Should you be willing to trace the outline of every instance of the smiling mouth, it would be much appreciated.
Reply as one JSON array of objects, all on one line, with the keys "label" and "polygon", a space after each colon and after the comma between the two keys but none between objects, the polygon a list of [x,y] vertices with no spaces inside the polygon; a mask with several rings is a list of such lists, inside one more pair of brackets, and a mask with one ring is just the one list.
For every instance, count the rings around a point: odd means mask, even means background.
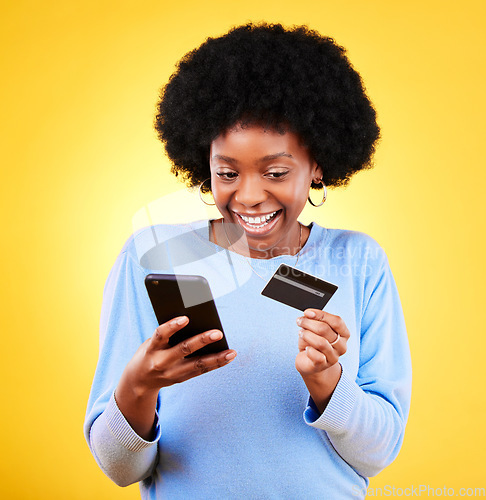
[{"label": "smiling mouth", "polygon": [[237,220],[244,229],[249,232],[257,232],[259,233],[266,232],[266,230],[272,228],[282,212],[281,209],[264,215],[253,217],[244,215],[234,212],[237,216]]}]

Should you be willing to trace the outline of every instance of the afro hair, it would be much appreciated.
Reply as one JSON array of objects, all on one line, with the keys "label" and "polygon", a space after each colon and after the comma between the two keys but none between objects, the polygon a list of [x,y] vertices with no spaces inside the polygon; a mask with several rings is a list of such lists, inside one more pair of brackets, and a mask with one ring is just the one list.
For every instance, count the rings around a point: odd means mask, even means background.
[{"label": "afro hair", "polygon": [[259,124],[279,131],[290,130],[298,134],[323,172],[323,182],[328,186],[345,186],[355,172],[372,166],[372,159],[380,132],[373,106],[366,94],[361,78],[346,57],[344,48],[336,44],[332,38],[323,36],[305,26],[299,26],[288,29],[279,24],[250,24],[234,28],[220,38],[208,38],[201,46],[185,55],[161,93],[155,121],[155,128],[173,164],[172,171],[176,176],[180,174],[190,187],[195,187],[209,177],[209,151],[212,141],[223,132],[239,123],[244,125]]}]

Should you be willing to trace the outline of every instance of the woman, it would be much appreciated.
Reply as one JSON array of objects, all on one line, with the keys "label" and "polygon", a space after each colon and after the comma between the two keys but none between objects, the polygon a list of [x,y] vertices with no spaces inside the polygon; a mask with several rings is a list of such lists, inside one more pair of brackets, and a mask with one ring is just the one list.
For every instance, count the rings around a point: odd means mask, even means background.
[{"label": "woman", "polygon": [[[159,225],[137,232],[127,241],[112,270],[105,286],[101,323],[100,357],[89,401],[85,429],[89,445],[101,469],[120,486],[140,481],[142,498],[357,498],[365,496],[369,476],[375,475],[395,458],[401,446],[409,407],[411,373],[407,337],[397,290],[384,252],[374,240],[362,233],[302,225],[297,221],[312,188],[321,189],[324,203],[328,186],[345,185],[353,173],[370,166],[379,132],[373,109],[359,77],[340,46],[303,26],[288,30],[279,25],[245,25],[207,42],[184,57],[162,93],[155,125],[174,166],[172,171],[203,192],[211,191],[222,218],[185,225]],[[216,354],[184,357],[223,337],[220,331],[204,332],[171,348],[167,339],[189,322],[184,315],[158,326],[143,283],[147,273],[159,272],[203,275],[211,285],[230,349]],[[262,287],[282,262],[336,284],[338,290],[324,310],[308,309],[299,317],[296,310],[261,295]]]}]

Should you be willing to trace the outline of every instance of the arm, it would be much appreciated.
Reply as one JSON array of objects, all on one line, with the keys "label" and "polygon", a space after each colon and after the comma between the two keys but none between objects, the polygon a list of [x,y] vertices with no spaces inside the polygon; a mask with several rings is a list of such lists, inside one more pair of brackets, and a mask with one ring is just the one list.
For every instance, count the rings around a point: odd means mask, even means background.
[{"label": "arm", "polygon": [[119,409],[114,398],[114,391],[125,367],[139,347],[146,339],[146,332],[153,332],[158,325],[143,287],[144,271],[130,255],[127,248],[131,244],[129,239],[112,268],[105,285],[100,320],[100,346],[99,357],[90,394],[84,427],[85,435],[92,453],[99,466],[113,481],[122,486],[138,481],[149,475],[152,471],[157,459],[157,434],[152,441],[146,441],[135,433]]},{"label": "arm", "polygon": [[[409,409],[411,376],[411,364],[404,320],[396,287],[385,257],[382,263],[379,275],[368,290],[361,320],[360,351],[360,365],[356,380],[345,371],[341,371],[338,361],[342,351],[328,355],[332,341],[339,332],[344,339],[345,326],[339,325],[339,318],[334,316],[334,334],[325,328],[319,330],[308,316],[303,320],[303,328],[312,333],[305,333],[303,341],[312,347],[308,348],[309,361],[317,368],[313,374],[302,374],[311,394],[310,403],[304,414],[305,423],[326,432],[336,451],[362,476],[374,476],[394,460],[401,446]],[[322,321],[332,315],[323,312]]]},{"label": "arm", "polygon": [[346,352],[346,344],[350,334],[343,320],[339,317],[317,309],[306,309],[304,317],[298,318],[297,324],[302,327],[299,333],[299,353],[296,359],[296,368],[302,376],[314,404],[320,414],[324,411],[341,377],[342,369],[338,361],[340,356]]},{"label": "arm", "polygon": [[157,327],[152,337],[142,344],[125,368],[115,392],[115,398],[119,408],[133,429],[144,439],[151,439],[156,432],[156,406],[158,394],[160,389],[179,383],[221,367],[233,360],[236,355],[234,351],[230,350],[208,355],[185,358],[190,354],[213,342],[220,340],[224,336],[220,330],[211,330],[194,336],[174,346],[169,346],[169,338],[175,333],[187,325],[190,320],[185,316],[181,316],[163,324]]},{"label": "arm", "polygon": [[[236,355],[233,351],[187,359],[183,357],[210,342],[220,339],[222,333],[213,331],[202,333],[174,347],[168,346],[168,339],[173,333],[187,324],[187,317],[181,317],[159,327],[144,287],[145,271],[126,251],[122,251],[111,271],[105,286],[100,326],[100,355],[89,400],[85,424],[85,434],[91,450],[100,468],[118,485],[125,486],[144,479],[152,473],[158,456],[157,443],[160,437],[157,413],[159,389],[201,374],[226,364]],[[145,338],[146,332],[154,332],[151,337]]]},{"label": "arm", "polygon": [[160,428],[158,424],[157,403],[159,389],[197,376],[225,365],[233,359],[235,355],[232,351],[186,359],[185,356],[212,342],[222,338],[222,333],[217,331],[205,332],[173,347],[168,344],[169,337],[188,323],[187,317],[181,317],[159,326],[155,331],[154,335],[141,345],[123,372],[119,383],[102,414],[94,422],[89,433],[89,441],[92,452],[103,471],[118,485],[125,486],[144,479],[153,470],[157,456],[157,442],[160,437]]},{"label": "arm", "polygon": [[157,442],[160,437],[160,427],[156,425],[154,438],[150,441],[145,440],[138,435],[132,428],[121,412],[112,394],[104,410],[94,421],[89,429],[87,429],[90,449],[98,465],[109,478],[119,486],[126,486],[142,480],[150,475],[156,464],[158,451]]}]

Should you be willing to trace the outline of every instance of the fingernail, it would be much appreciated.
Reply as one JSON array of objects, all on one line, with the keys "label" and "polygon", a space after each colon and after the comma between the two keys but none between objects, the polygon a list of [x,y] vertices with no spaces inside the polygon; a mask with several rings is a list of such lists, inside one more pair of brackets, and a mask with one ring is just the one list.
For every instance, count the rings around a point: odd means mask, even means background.
[{"label": "fingernail", "polygon": [[302,323],[302,319],[304,318],[299,317],[296,322],[298,326],[301,326]]},{"label": "fingernail", "polygon": [[214,331],[210,334],[209,338],[212,340],[220,340],[218,339],[222,338],[222,333],[219,331]]},{"label": "fingernail", "polygon": [[313,311],[305,311],[305,315],[309,318],[314,318],[316,315],[317,314]]},{"label": "fingernail", "polygon": [[178,325],[181,325],[185,323],[186,322],[186,318],[184,315],[183,317],[179,317],[176,321],[177,326]]},{"label": "fingernail", "polygon": [[233,360],[236,356],[236,353],[235,352],[231,352],[229,353],[225,356],[225,358],[228,362],[229,361]]},{"label": "fingernail", "polygon": [[303,338],[304,334],[304,330],[302,329],[301,329],[298,334],[299,334],[299,337],[302,338]]}]

